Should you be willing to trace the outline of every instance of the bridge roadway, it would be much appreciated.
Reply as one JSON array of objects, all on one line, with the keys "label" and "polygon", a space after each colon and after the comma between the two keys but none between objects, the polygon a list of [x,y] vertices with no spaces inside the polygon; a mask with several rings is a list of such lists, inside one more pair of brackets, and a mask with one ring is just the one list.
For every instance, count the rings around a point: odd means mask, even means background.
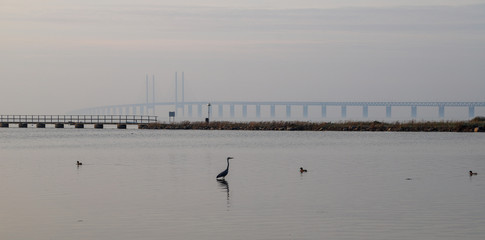
[{"label": "bridge roadway", "polygon": [[73,125],[77,128],[84,128],[84,124],[92,124],[96,128],[103,128],[103,125],[108,124],[117,125],[118,128],[126,128],[126,125],[136,125],[140,126],[148,123],[157,122],[157,116],[135,115],[0,115],[0,127],[9,127],[10,124],[17,124],[21,128],[26,128],[28,124],[36,124],[38,128],[45,128],[45,124],[53,124],[57,128],[64,128],[65,124]]},{"label": "bridge roadway", "polygon": [[[256,107],[256,118],[261,118],[261,106],[270,106],[271,119],[276,117],[276,106],[286,106],[286,117],[291,119],[291,109],[295,106],[303,107],[303,117],[308,118],[308,106],[321,106],[321,118],[327,117],[327,106],[336,106],[341,108],[341,117],[346,119],[347,113],[347,107],[352,106],[362,107],[362,114],[363,118],[368,118],[368,107],[386,107],[386,118],[392,118],[392,107],[410,107],[411,111],[411,117],[416,118],[418,114],[417,107],[437,107],[440,119],[445,117],[445,107],[468,107],[468,116],[472,119],[475,115],[475,107],[485,107],[485,102],[393,102],[304,102],[284,101],[280,102],[270,101],[257,102],[245,101],[215,101],[210,103],[212,108],[208,111],[211,113],[213,108],[217,106],[219,118],[223,116],[224,106],[229,106],[230,110],[230,117],[235,118],[235,106],[242,108],[242,114],[243,118],[247,118],[247,110],[248,106]],[[148,114],[149,110],[155,111],[156,106],[171,106],[177,111],[182,108],[182,116],[187,108],[187,115],[192,118],[193,106],[197,107],[198,116],[202,118],[202,108],[207,106],[209,102],[156,102],[151,103],[115,105],[94,107],[74,111],[74,113],[91,114],[110,114],[114,113],[123,114],[121,113],[129,114],[131,109],[131,114],[135,114],[138,112],[141,114]]]}]

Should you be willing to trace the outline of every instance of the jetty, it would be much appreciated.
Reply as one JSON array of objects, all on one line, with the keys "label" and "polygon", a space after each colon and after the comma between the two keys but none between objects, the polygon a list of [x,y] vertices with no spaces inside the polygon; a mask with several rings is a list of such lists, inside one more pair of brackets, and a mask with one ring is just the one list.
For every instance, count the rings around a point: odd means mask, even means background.
[{"label": "jetty", "polygon": [[145,125],[147,129],[164,129],[209,130],[241,130],[252,131],[256,130],[265,131],[367,131],[371,132],[378,131],[405,132],[485,132],[485,117],[476,117],[468,121],[450,121],[428,122],[418,122],[414,121],[406,122],[393,122],[393,123],[374,121],[362,122],[349,121],[341,122],[312,122],[290,121],[251,122],[220,122],[216,121],[210,122],[192,122],[186,121],[175,123],[153,123]]},{"label": "jetty", "polygon": [[104,125],[116,125],[118,129],[126,129],[127,125],[137,125],[141,129],[146,128],[146,124],[152,124],[157,122],[157,116],[139,115],[0,115],[0,127],[7,128],[11,125],[18,125],[19,128],[27,128],[29,124],[33,124],[38,128],[44,128],[48,125],[54,125],[55,128],[63,128],[67,125],[72,125],[76,128],[84,128],[85,125],[93,125],[95,128],[100,129],[104,128]]}]

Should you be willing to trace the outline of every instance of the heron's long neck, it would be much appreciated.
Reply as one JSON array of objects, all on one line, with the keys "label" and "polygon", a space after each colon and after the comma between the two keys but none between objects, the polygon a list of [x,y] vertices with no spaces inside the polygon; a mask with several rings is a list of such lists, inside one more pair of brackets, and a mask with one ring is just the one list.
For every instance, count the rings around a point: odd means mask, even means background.
[{"label": "heron's long neck", "polygon": [[229,169],[229,159],[227,159],[227,168],[225,169]]}]

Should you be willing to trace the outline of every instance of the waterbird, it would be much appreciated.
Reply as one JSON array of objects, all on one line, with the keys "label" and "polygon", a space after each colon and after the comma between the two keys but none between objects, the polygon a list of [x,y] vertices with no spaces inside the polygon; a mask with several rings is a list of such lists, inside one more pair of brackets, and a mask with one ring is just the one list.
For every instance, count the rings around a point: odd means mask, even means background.
[{"label": "waterbird", "polygon": [[234,158],[232,157],[228,157],[227,160],[227,168],[223,171],[217,175],[216,179],[220,178],[225,179],[225,177],[228,173],[229,169],[229,160]]},{"label": "waterbird", "polygon": [[77,161],[76,165],[79,166],[83,165],[82,164],[82,162]]},{"label": "waterbird", "polygon": [[300,168],[300,173],[307,172],[307,170],[302,168],[301,166]]},{"label": "waterbird", "polygon": [[472,172],[471,169],[469,172],[470,176],[474,175],[478,175],[477,174],[476,172]]}]

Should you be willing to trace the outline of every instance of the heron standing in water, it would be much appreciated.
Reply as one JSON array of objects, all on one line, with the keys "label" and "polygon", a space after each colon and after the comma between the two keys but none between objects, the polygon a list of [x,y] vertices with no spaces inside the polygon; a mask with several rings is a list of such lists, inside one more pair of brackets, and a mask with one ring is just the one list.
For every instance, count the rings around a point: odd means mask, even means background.
[{"label": "heron standing in water", "polygon": [[221,179],[225,179],[225,177],[228,173],[229,169],[229,160],[234,158],[232,157],[228,157],[227,160],[227,168],[223,171],[217,175],[216,179],[223,178]]}]

